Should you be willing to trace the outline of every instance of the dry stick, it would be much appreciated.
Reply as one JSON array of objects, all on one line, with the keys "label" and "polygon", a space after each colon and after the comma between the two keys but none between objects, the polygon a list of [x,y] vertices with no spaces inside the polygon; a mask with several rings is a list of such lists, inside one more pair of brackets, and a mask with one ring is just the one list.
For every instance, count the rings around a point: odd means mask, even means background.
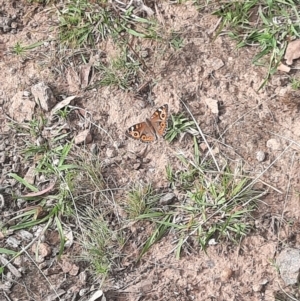
[{"label": "dry stick", "polygon": [[216,160],[212,151],[212,150],[209,145],[205,137],[205,136],[202,131],[198,124],[193,115],[187,106],[184,102],[184,101],[180,99],[180,100],[183,104],[188,112],[192,118],[199,132],[207,147],[211,156],[212,156],[214,162],[219,172],[220,172],[220,169]]},{"label": "dry stick", "polygon": [[[201,225],[203,225],[214,216],[218,213],[225,207],[227,206],[242,193],[247,189],[257,182],[262,175],[284,154],[289,148],[292,144],[291,142],[278,157],[262,172],[248,185],[245,187],[236,195],[225,204],[217,210],[204,221],[206,222],[202,222]],[[187,236],[183,241],[182,244],[184,244],[190,236],[191,236],[196,232],[198,231],[198,227],[195,229],[190,233]],[[177,246],[174,248],[173,248],[169,254],[172,253],[176,250]],[[244,206],[249,203],[252,199],[242,205]]]},{"label": "dry stick", "polygon": [[300,143],[298,143],[293,140],[292,139],[278,134],[270,131],[267,131],[272,134],[288,141],[291,142],[299,147],[300,147]]},{"label": "dry stick", "polygon": [[[252,108],[237,119],[222,132],[219,138],[220,140],[228,130],[233,127],[236,123],[247,115],[251,112],[258,107],[259,107],[259,103],[258,105]],[[204,161],[206,158],[207,154],[206,154],[203,159]],[[220,143],[218,139],[217,142],[219,142]],[[195,123],[197,124],[196,121]]]},{"label": "dry stick", "polygon": [[[109,133],[97,124],[95,123],[91,120],[89,120],[90,124],[94,125],[96,127],[104,132],[105,132],[105,133],[112,141],[113,143],[114,141],[114,140]],[[93,118],[92,113],[91,113],[87,110],[83,108],[75,106],[69,105],[70,108],[75,109],[81,110],[85,111],[86,114],[89,114],[91,118]]]},{"label": "dry stick", "polygon": [[[210,137],[212,140],[216,140],[214,141],[217,142],[223,145],[228,148],[231,148],[234,152],[237,155],[244,161],[245,161],[244,158],[235,151],[232,146],[228,145],[227,144],[212,137]],[[258,180],[264,185],[269,187],[279,193],[282,194],[282,191],[271,185],[272,184],[267,183],[264,181],[260,179]],[[207,171],[205,172],[212,173],[217,173],[217,171]],[[253,179],[254,177],[247,176],[247,178],[249,178]],[[225,132],[224,132],[220,135],[222,136]],[[207,136],[209,137],[208,135],[205,136]]]},{"label": "dry stick", "polygon": [[297,299],[287,293],[282,287],[279,281],[277,281],[278,284],[280,288],[284,293],[284,294],[290,298],[291,300],[295,301],[299,301],[299,299]]},{"label": "dry stick", "polygon": [[[33,262],[37,267],[39,269],[37,265],[32,259],[29,255],[27,251],[27,249],[35,243],[35,241],[39,239],[44,232],[44,230],[40,232],[40,234],[33,239],[24,249],[22,246],[22,250],[15,256],[8,262],[12,262],[16,257],[22,255],[20,254],[26,253]],[[41,272],[47,281],[51,286],[51,287],[55,293],[59,299],[60,300],[61,300],[58,295],[56,290],[53,288],[52,288],[52,284],[48,281],[45,275]],[[47,228],[43,228],[45,229]]]},{"label": "dry stick", "polygon": [[22,251],[26,252],[25,253],[34,264],[45,279],[48,283],[49,284],[51,289],[53,290],[56,295],[56,297],[59,299],[57,300],[61,300],[59,295],[58,293],[52,284],[48,279],[41,269],[40,269],[36,263],[30,255],[25,248],[23,249],[22,247]]},{"label": "dry stick", "polygon": [[[279,159],[290,147],[293,143],[291,142],[277,158],[262,172],[248,185],[243,189],[235,196],[229,201],[231,201],[235,199],[237,197],[244,191],[257,182],[262,175]],[[249,203],[249,202],[249,201],[242,205],[245,206]]]},{"label": "dry stick", "polygon": [[[287,185],[285,198],[283,206],[283,208],[280,221],[279,223],[279,227],[280,229],[283,221],[283,217],[285,210],[288,197],[288,196],[290,189],[291,178],[290,175],[288,181]],[[292,157],[292,161],[289,169],[291,172],[291,169],[294,163],[295,157],[295,152],[294,152]],[[278,231],[278,234],[277,237],[279,241],[279,237],[280,231]]]},{"label": "dry stick", "polygon": [[12,301],[9,297],[9,295],[8,297],[5,291],[3,291],[4,294],[7,299],[7,300]]}]

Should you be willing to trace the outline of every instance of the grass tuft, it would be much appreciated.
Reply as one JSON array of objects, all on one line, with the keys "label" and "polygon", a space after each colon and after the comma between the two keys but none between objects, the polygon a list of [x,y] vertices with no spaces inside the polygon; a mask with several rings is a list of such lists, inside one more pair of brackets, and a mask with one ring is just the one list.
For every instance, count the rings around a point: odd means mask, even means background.
[{"label": "grass tuft", "polygon": [[113,231],[103,216],[103,213],[96,209],[88,207],[79,212],[82,230],[82,234],[79,235],[80,243],[84,250],[80,258],[88,262],[90,267],[91,272],[97,275],[102,275],[106,276],[115,265],[121,253],[121,249],[124,242],[118,231]]},{"label": "grass tuft", "polygon": [[175,115],[171,115],[171,121],[168,128],[167,134],[165,135],[165,139],[170,142],[172,142],[177,139],[180,135],[185,133],[188,132],[193,134],[197,134],[196,129],[194,121],[189,120],[189,119],[182,114],[179,114]]},{"label": "grass tuft", "polygon": [[[187,250],[192,244],[195,248],[198,244],[204,251],[210,243],[218,243],[223,240],[227,240],[237,242],[249,233],[253,223],[251,215],[252,211],[256,209],[256,201],[264,194],[260,191],[255,189],[247,176],[241,175],[240,171],[237,173],[232,173],[229,167],[224,168],[222,172],[214,172],[210,170],[208,165],[200,165],[199,154],[197,144],[195,138],[195,157],[192,161],[181,155],[182,168],[174,172],[171,166],[166,167],[167,177],[170,182],[172,188],[177,190],[183,196],[178,204],[169,205],[163,208],[156,204],[147,210],[140,210],[141,214],[137,216],[138,210],[135,211],[135,219],[140,220],[146,220],[154,224],[154,229],[151,236],[146,240],[139,256],[141,256],[156,242],[164,235],[171,230],[177,238],[176,256],[179,257],[183,250]],[[136,198],[136,202],[142,198]]]}]

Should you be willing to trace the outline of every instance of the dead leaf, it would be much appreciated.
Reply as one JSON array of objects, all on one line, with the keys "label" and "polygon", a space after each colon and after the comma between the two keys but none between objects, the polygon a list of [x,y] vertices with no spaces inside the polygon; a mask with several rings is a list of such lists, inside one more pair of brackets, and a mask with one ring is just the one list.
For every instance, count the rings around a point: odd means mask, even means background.
[{"label": "dead leaf", "polygon": [[51,115],[55,114],[55,113],[71,103],[71,101],[77,97],[78,96],[71,96],[64,99],[64,100],[60,102],[52,109],[51,114]]},{"label": "dead leaf", "polygon": [[282,71],[287,73],[290,72],[291,68],[281,63],[280,64],[277,68],[277,70]]},{"label": "dead leaf", "polygon": [[80,87],[80,77],[74,69],[71,68],[70,67],[66,73],[66,77],[68,84],[69,87],[69,91],[72,93],[79,91]]},{"label": "dead leaf", "polygon": [[23,197],[33,197],[42,195],[48,192],[54,187],[55,183],[55,182],[51,184],[46,188],[40,191],[26,194],[26,195],[21,196]]},{"label": "dead leaf", "polygon": [[91,70],[91,68],[98,59],[99,61],[99,56],[97,55],[93,56],[91,56],[89,60],[89,63],[85,65],[81,66],[80,71],[81,88],[83,89],[87,87],[89,83],[89,77]]},{"label": "dead leaf", "polygon": [[92,136],[89,129],[82,131],[75,137],[74,141],[76,145],[83,143],[88,144],[92,142]]},{"label": "dead leaf", "polygon": [[43,217],[44,215],[45,217],[45,213],[46,213],[43,208],[44,207],[38,206],[37,207],[35,210],[35,212],[33,218],[35,220],[37,220]]},{"label": "dead leaf", "polygon": [[88,65],[81,66],[80,71],[81,84],[81,88],[83,89],[87,87],[89,83],[89,76],[91,68],[91,65],[87,64]]},{"label": "dead leaf", "polygon": [[289,43],[287,47],[285,55],[286,63],[287,65],[291,65],[293,62],[293,60],[298,59],[300,56],[300,38]]}]

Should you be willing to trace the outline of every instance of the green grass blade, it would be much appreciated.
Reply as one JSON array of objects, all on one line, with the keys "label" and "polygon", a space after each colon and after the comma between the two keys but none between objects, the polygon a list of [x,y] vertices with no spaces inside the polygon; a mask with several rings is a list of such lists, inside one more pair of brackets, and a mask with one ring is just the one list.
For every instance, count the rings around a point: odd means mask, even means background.
[{"label": "green grass blade", "polygon": [[18,253],[19,252],[15,252],[15,251],[3,248],[0,248],[0,254],[3,254],[16,256]]},{"label": "green grass blade", "polygon": [[13,173],[9,173],[8,175],[16,180],[20,183],[22,184],[29,189],[34,192],[38,192],[38,188],[37,188],[34,186],[30,184],[22,178],[17,175],[18,174]]}]

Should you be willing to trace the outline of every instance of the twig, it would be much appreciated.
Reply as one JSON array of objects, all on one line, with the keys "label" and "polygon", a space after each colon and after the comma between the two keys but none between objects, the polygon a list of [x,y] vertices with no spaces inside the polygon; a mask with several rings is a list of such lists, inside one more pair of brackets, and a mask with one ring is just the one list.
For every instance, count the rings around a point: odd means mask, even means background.
[{"label": "twig", "polygon": [[199,132],[207,147],[211,156],[212,156],[214,162],[218,171],[220,172],[220,169],[218,164],[215,158],[211,148],[206,139],[205,136],[202,131],[198,124],[193,115],[187,106],[184,102],[184,101],[180,99],[180,100],[183,104],[188,112],[192,118]]}]

